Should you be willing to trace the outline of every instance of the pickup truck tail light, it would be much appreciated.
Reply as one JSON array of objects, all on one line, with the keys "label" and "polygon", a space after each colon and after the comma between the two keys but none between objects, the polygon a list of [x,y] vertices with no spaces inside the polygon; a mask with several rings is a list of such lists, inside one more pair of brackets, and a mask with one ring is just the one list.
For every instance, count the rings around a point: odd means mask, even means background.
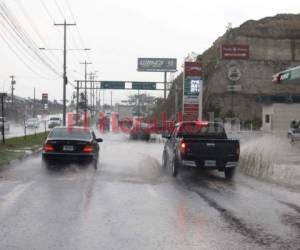
[{"label": "pickup truck tail light", "polygon": [[54,151],[54,147],[53,146],[49,144],[45,144],[43,148],[44,151],[47,152],[53,152]]},{"label": "pickup truck tail light", "polygon": [[186,154],[188,145],[186,142],[182,141],[181,141],[179,145],[179,147],[181,154]]},{"label": "pickup truck tail light", "polygon": [[93,146],[91,145],[87,145],[83,148],[83,152],[86,153],[92,153],[93,151]]}]

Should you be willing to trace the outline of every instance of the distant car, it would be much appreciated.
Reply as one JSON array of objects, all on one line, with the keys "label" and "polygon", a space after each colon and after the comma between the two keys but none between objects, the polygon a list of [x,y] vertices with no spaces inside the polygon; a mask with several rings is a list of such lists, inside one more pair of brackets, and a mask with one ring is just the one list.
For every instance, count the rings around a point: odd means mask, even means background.
[{"label": "distant car", "polygon": [[48,166],[52,163],[58,162],[75,163],[93,163],[95,170],[98,166],[99,150],[100,148],[98,143],[104,141],[100,138],[96,138],[94,132],[87,128],[79,127],[74,127],[70,128],[66,127],[55,127],[49,134],[45,142],[42,153],[43,162]]},{"label": "distant car", "polygon": [[288,137],[290,141],[290,142],[294,142],[300,140],[300,127],[299,129],[300,123],[296,121],[292,121],[290,125],[290,127],[288,131]]},{"label": "distant car", "polygon": [[40,121],[36,118],[31,118],[29,119],[25,122],[25,126],[26,128],[35,129],[39,128],[40,124]]},{"label": "distant car", "polygon": [[3,123],[4,125],[4,129],[6,132],[9,131],[10,127],[10,123],[7,121],[5,117],[0,117],[0,134],[2,133]]},{"label": "distant car", "polygon": [[58,117],[51,117],[48,124],[48,128],[51,129],[55,128],[55,127],[63,125],[62,124],[62,122],[60,118]]},{"label": "distant car", "polygon": [[146,123],[135,123],[130,130],[130,139],[137,140],[144,140],[149,141],[149,140],[151,136],[151,130],[150,126]]}]

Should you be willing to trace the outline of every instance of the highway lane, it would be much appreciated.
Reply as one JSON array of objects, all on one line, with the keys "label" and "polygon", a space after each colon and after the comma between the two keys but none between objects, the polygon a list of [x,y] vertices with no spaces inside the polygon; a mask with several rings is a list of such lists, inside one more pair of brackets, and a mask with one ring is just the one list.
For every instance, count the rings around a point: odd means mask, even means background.
[{"label": "highway lane", "polygon": [[172,178],[169,170],[162,170],[160,164],[163,145],[159,143],[150,143],[131,141],[124,135],[104,135],[104,142],[101,148],[101,156],[99,168],[96,172],[91,165],[87,167],[74,165],[47,170],[41,165],[41,156],[38,155],[16,163],[0,173],[0,249],[284,249],[300,249],[300,202],[298,189],[289,189],[261,182],[240,174],[231,182],[225,181],[222,174],[214,173],[200,173],[196,171],[182,171],[176,179]]}]

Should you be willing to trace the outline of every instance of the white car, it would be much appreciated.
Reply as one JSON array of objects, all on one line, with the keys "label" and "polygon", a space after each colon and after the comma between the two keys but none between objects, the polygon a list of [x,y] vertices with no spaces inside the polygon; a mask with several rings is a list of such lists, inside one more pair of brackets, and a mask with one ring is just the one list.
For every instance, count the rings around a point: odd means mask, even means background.
[{"label": "white car", "polygon": [[4,123],[4,129],[5,131],[9,131],[10,127],[10,125],[8,121],[7,121],[5,117],[0,117],[0,135],[2,132],[2,128]]},{"label": "white car", "polygon": [[57,117],[51,117],[49,121],[48,126],[49,129],[53,129],[54,127],[61,126],[62,124],[61,118]]},{"label": "white car", "polygon": [[39,128],[40,124],[39,120],[36,118],[32,118],[28,119],[25,123],[25,127],[28,128],[36,129]]}]

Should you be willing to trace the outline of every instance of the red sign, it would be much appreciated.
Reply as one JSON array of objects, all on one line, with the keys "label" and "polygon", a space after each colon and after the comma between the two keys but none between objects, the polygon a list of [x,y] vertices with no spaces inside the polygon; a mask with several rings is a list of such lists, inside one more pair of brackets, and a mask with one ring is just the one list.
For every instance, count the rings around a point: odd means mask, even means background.
[{"label": "red sign", "polygon": [[185,62],[185,77],[202,77],[203,72],[202,71],[202,64],[199,62]]},{"label": "red sign", "polygon": [[184,104],[184,120],[189,121],[197,120],[199,111],[199,105],[197,104]]},{"label": "red sign", "polygon": [[230,44],[224,45],[224,43],[221,47],[221,57],[222,59],[235,60],[239,60],[243,59],[245,60],[249,59],[250,55],[250,50],[249,45],[244,45]]}]

